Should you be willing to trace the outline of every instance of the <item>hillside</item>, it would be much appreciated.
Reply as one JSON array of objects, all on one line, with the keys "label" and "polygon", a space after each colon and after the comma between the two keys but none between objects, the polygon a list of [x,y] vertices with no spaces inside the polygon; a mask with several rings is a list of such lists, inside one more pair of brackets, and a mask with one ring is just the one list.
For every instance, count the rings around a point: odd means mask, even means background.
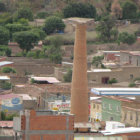
[{"label": "hillside", "polygon": [[[2,1],[7,5],[5,6],[9,9],[8,10],[13,12],[14,11],[19,8],[23,6],[26,7],[30,7],[34,13],[35,15],[38,12],[42,11],[46,11],[51,14],[57,12],[55,11],[60,11],[68,4],[72,2],[86,2],[90,3],[96,7],[98,13],[102,13],[105,9],[105,7],[111,2],[112,4],[113,0],[5,0],[7,1],[3,0]],[[132,1],[140,8],[140,1],[138,0],[129,0]],[[119,0],[121,4],[124,0]]]}]

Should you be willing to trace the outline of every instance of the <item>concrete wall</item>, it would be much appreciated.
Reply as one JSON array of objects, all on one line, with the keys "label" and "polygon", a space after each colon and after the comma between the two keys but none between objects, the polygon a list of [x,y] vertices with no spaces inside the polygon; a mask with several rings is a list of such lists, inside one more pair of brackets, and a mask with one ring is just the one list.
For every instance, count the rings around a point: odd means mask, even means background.
[{"label": "concrete wall", "polygon": [[[111,118],[113,118],[112,122],[113,121],[117,121],[120,122],[121,118],[121,102],[117,100],[109,99],[111,98],[102,97],[102,121],[111,121]],[[119,106],[119,110],[117,109]],[[111,105],[111,109],[110,107]]]},{"label": "concrete wall", "polygon": [[129,53],[124,52],[120,52],[120,63],[121,65],[128,64],[135,66],[140,66],[140,56],[132,55]]},{"label": "concrete wall", "polygon": [[139,72],[140,74],[140,67],[123,67],[119,69],[115,69],[110,72],[88,72],[88,79],[89,81],[93,81],[98,83],[102,83],[102,78],[105,77],[109,77],[109,79],[116,78],[118,82],[123,82],[125,81],[130,82],[132,80],[131,76],[133,76],[133,80],[134,79],[138,77],[140,77]]},{"label": "concrete wall", "polygon": [[123,124],[124,122],[126,126],[140,127],[140,111],[138,111],[134,109],[123,107],[122,108],[122,114],[121,121]]}]

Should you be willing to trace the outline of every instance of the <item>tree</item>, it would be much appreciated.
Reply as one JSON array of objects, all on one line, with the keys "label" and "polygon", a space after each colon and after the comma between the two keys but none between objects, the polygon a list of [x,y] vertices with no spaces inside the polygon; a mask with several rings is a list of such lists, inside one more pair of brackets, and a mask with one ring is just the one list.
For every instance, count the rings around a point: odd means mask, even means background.
[{"label": "tree", "polygon": [[33,28],[35,29],[32,29],[32,32],[36,33],[39,37],[39,40],[43,40],[46,36],[45,32],[41,29],[37,28]]},{"label": "tree", "polygon": [[134,34],[130,34],[126,32],[122,32],[124,33],[120,33],[118,39],[119,44],[120,42],[125,43],[130,45],[136,42],[136,36]]},{"label": "tree", "polygon": [[70,3],[72,4],[68,4],[63,10],[63,13],[65,18],[74,17],[78,17],[91,18],[95,18],[96,14],[96,8],[92,5],[88,3]]},{"label": "tree", "polygon": [[20,47],[23,51],[24,53],[24,51],[28,52],[29,51],[34,47],[33,44],[37,42],[39,40],[39,36],[35,33],[34,33],[31,31],[24,31],[20,32],[14,33],[14,35],[13,35],[16,42],[18,43]]},{"label": "tree", "polygon": [[15,23],[13,24],[8,24],[5,26],[10,32],[10,39],[13,40],[13,35],[15,32],[26,31],[32,29],[28,26],[26,26],[24,25]]},{"label": "tree", "polygon": [[104,56],[94,56],[92,61],[93,62],[91,63],[97,67],[100,65],[102,65],[102,61],[104,58]]},{"label": "tree", "polygon": [[33,14],[30,8],[22,8],[17,11],[16,19],[19,19],[24,18],[29,20],[30,21],[34,20],[33,19]]},{"label": "tree", "polygon": [[5,28],[1,26],[0,27],[0,45],[7,45],[9,40],[9,31]]},{"label": "tree", "polygon": [[99,24],[96,28],[96,33],[97,31],[99,40],[106,42],[115,41],[117,39],[118,35],[118,31],[115,24],[115,19],[111,16],[106,16],[102,18]]},{"label": "tree", "polygon": [[50,60],[55,63],[60,64],[61,64],[62,59],[61,46],[63,42],[62,41],[62,37],[58,36],[53,36],[55,37],[51,37],[50,40],[50,45],[47,50],[47,53]]},{"label": "tree", "polygon": [[68,69],[66,74],[64,76],[64,81],[67,82],[71,82],[72,80],[72,69]]},{"label": "tree", "polygon": [[9,14],[11,13],[1,13],[0,16],[0,25],[4,25],[10,23],[14,22],[13,21],[13,19],[11,15]]},{"label": "tree", "polygon": [[65,25],[61,18],[53,16],[51,16],[47,18],[46,19],[44,27],[44,31],[47,33],[45,34],[49,34],[60,31],[64,31]]},{"label": "tree", "polygon": [[117,18],[118,19],[120,19],[122,16],[122,9],[118,1],[119,0],[114,0],[114,1],[111,6],[111,14]]},{"label": "tree", "polygon": [[132,19],[136,18],[137,14],[137,5],[133,2],[129,1],[125,1],[123,5],[122,4],[123,13],[123,17],[121,18],[126,19]]},{"label": "tree", "polygon": [[50,15],[48,13],[44,11],[45,12],[38,12],[36,16],[36,18],[43,19],[44,19],[48,16]]}]

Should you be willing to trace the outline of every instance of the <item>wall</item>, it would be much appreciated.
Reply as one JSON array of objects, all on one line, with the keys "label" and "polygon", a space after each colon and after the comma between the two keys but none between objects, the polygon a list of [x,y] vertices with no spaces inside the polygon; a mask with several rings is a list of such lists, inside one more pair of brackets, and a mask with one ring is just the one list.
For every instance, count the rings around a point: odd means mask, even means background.
[{"label": "wall", "polygon": [[140,111],[138,110],[136,110],[132,108],[122,107],[122,115],[121,122],[126,124],[126,126],[140,127]]},{"label": "wall", "polygon": [[[102,97],[102,121],[110,121],[110,118],[113,117],[113,121],[117,121],[120,122],[121,118],[121,102],[117,100],[109,99],[111,98]],[[109,103],[111,105],[111,109],[109,109]],[[119,110],[117,110],[117,107],[119,107]]]},{"label": "wall", "polygon": [[11,57],[7,59],[11,61],[13,62],[14,62],[14,63],[13,67],[17,70],[17,74],[20,74],[20,76],[22,75],[29,74],[33,74],[38,75],[42,74],[49,75],[54,73],[54,66],[58,66],[57,65],[50,63],[48,59],[35,59],[24,57]]},{"label": "wall", "polygon": [[140,67],[123,67],[119,69],[115,69],[110,72],[88,72],[88,80],[90,81],[94,81],[100,84],[102,83],[102,77],[109,77],[109,79],[116,78],[118,82],[125,82],[123,81],[127,82],[125,81],[130,82],[132,80],[131,77],[131,75],[133,75],[133,79],[138,78],[136,77],[140,77],[139,75],[140,71]]},{"label": "wall", "polygon": [[28,77],[27,76],[23,76],[17,75],[19,76],[15,75],[11,75],[13,76],[10,76],[10,80],[12,84],[23,84],[28,82]]},{"label": "wall", "polygon": [[[22,118],[21,127],[23,131],[23,140],[43,140],[52,140],[50,139],[59,140],[73,140],[74,136],[73,132],[74,128],[73,129],[74,123],[74,116],[64,115],[47,115],[47,112],[36,112],[32,110],[29,115],[24,116],[23,114]],[[25,135],[24,133],[25,131]]]},{"label": "wall", "polygon": [[[136,66],[140,66],[140,56],[133,55],[129,53],[124,52],[120,52],[120,63],[121,65],[128,64],[132,64],[130,65]],[[131,62],[132,63],[130,63],[130,62]]]},{"label": "wall", "polygon": [[102,113],[102,104],[95,101],[91,101],[91,102],[90,106],[91,104],[90,109],[90,114],[91,120],[93,123],[95,119],[96,121],[97,117],[97,113],[98,115],[98,119],[100,120],[102,120],[102,115],[101,117]]},{"label": "wall", "polygon": [[12,53],[11,55],[14,56],[18,53],[22,52],[22,51],[17,43],[13,42],[10,42],[8,45],[9,48],[11,49]]}]

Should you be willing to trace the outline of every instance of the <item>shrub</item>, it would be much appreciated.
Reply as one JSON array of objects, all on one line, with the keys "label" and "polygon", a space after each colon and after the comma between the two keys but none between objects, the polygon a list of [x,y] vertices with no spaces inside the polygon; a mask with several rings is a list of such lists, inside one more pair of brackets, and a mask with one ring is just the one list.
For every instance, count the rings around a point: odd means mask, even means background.
[{"label": "shrub", "polygon": [[128,85],[130,87],[136,87],[136,84],[133,82]]},{"label": "shrub", "polygon": [[1,84],[1,88],[7,90],[11,89],[12,88],[12,84],[8,82],[5,82]]},{"label": "shrub", "polygon": [[35,81],[32,77],[31,79],[31,83],[35,83]]},{"label": "shrub", "polygon": [[72,80],[72,69],[68,69],[66,74],[63,76],[65,77],[63,77],[65,82],[71,82]]},{"label": "shrub", "polygon": [[120,42],[125,43],[130,45],[136,42],[136,36],[134,34],[130,34],[126,32],[122,32],[124,33],[120,33],[118,38],[118,42]]},{"label": "shrub", "polygon": [[117,83],[118,81],[117,82],[116,78],[113,78],[107,82],[110,84]]},{"label": "shrub", "polygon": [[3,73],[16,73],[16,70],[14,68],[8,67],[3,67],[2,70]]},{"label": "shrub", "polygon": [[10,50],[12,49],[7,48],[5,52],[6,56],[9,56],[7,57],[11,56],[12,51]]},{"label": "shrub", "polygon": [[47,18],[46,19],[45,23],[44,28],[43,28],[46,33],[47,34],[56,33],[54,32],[64,31],[65,25],[61,18],[53,16],[51,16]]},{"label": "shrub", "polygon": [[61,64],[62,60],[62,54],[60,53],[52,53],[54,54],[50,54],[49,57],[51,61],[57,64]]},{"label": "shrub", "polygon": [[37,12],[36,18],[43,19],[44,19],[48,16],[50,15],[46,12],[39,12],[38,14]]},{"label": "shrub", "polygon": [[27,7],[23,8],[25,7],[21,8],[17,11],[16,19],[22,19],[20,18],[28,19],[30,21],[34,20],[33,19],[33,14],[30,8],[25,8]]}]

